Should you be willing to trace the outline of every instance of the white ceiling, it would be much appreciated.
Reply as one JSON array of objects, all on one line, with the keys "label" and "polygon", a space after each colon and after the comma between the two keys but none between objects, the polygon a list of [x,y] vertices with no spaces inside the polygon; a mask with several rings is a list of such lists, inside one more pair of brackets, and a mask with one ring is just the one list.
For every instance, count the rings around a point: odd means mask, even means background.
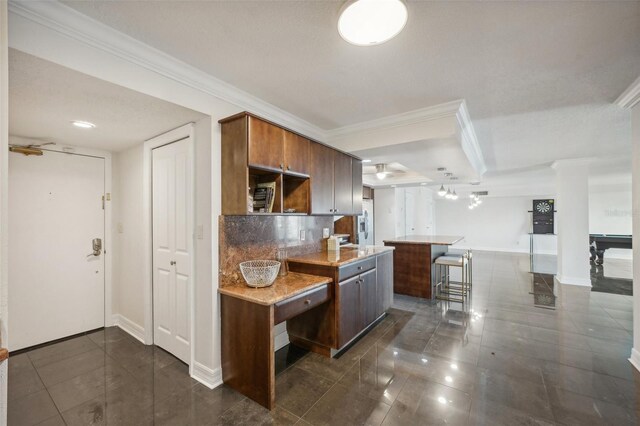
[{"label": "white ceiling", "polygon": [[[119,151],[184,124],[204,118],[203,114],[170,103],[75,71],[19,51],[11,49],[9,53],[9,131],[11,135],[32,139],[112,151]],[[72,119],[93,122],[97,127],[90,130],[78,129],[71,125]]]},{"label": "white ceiling", "polygon": [[374,47],[355,47],[341,40],[335,28],[341,1],[241,1],[213,2],[153,1],[131,2],[125,1],[65,1],[70,6],[323,128],[331,129],[462,98],[466,99],[489,170],[507,170],[538,166],[560,158],[583,156],[603,157],[612,152],[630,153],[628,113],[610,104],[637,77],[640,69],[640,2],[552,2],[448,2],[408,1],[409,20],[403,32],[390,42]]}]

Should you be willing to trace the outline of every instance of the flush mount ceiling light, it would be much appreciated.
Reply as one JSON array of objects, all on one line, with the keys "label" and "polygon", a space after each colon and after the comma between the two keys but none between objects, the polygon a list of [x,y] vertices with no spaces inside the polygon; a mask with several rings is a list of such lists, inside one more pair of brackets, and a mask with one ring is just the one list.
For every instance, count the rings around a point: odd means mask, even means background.
[{"label": "flush mount ceiling light", "polygon": [[388,169],[386,164],[376,164],[376,177],[380,180],[381,180],[385,179],[387,175],[392,173],[388,170]]},{"label": "flush mount ceiling light", "polygon": [[95,124],[85,121],[75,120],[71,122],[73,126],[84,129],[91,129],[96,127]]},{"label": "flush mount ceiling light", "polygon": [[356,46],[370,46],[383,43],[393,38],[402,31],[407,21],[408,14],[406,6],[402,0],[350,0],[343,6],[338,21],[338,32],[344,40]]},{"label": "flush mount ceiling light", "polygon": [[369,159],[364,159],[363,158],[362,163],[369,163],[373,160]]}]

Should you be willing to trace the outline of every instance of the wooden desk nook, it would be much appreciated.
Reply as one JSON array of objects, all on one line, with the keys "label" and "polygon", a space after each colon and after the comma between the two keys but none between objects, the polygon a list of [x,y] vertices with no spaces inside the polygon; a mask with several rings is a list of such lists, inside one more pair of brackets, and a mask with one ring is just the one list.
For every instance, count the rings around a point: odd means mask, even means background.
[{"label": "wooden desk nook", "polygon": [[330,278],[294,273],[290,273],[284,277],[278,277],[272,286],[265,288],[250,288],[245,283],[231,282],[222,282],[219,291],[221,295],[222,359],[222,373],[224,382],[241,393],[271,410],[275,405],[275,370],[273,329],[275,325],[326,302],[331,299]]},{"label": "wooden desk nook", "polygon": [[343,249],[337,253],[319,252],[288,259],[291,272],[286,277],[278,277],[272,286],[258,289],[249,287],[244,283],[221,277],[219,292],[221,296],[222,356],[223,382],[269,409],[275,408],[275,382],[274,325],[287,320],[287,330],[291,343],[329,357],[344,349],[374,326],[391,306],[393,297],[392,282],[393,271],[392,248],[377,247],[363,250]]}]

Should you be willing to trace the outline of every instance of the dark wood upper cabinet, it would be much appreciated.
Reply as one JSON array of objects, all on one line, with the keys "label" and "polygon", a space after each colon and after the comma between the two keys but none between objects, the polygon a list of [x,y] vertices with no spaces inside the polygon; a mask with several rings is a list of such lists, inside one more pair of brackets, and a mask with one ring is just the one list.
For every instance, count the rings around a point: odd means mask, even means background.
[{"label": "dark wood upper cabinet", "polygon": [[348,215],[354,213],[353,204],[354,195],[353,186],[352,157],[349,156],[338,151],[334,151],[334,195],[335,199],[334,204],[334,213],[340,215],[344,214]]},{"label": "dark wood upper cabinet", "polygon": [[278,125],[255,116],[246,111],[220,120],[222,136],[222,176],[224,183],[222,190],[222,213],[226,215],[241,214],[265,213],[256,207],[252,209],[250,199],[259,184],[276,182],[273,211],[267,213],[282,214],[350,215],[362,213],[362,164],[360,160],[323,144],[314,141]]},{"label": "dark wood upper cabinet", "polygon": [[334,210],[334,151],[330,148],[321,144],[313,143],[310,145],[309,165],[311,180],[311,214],[332,214]]},{"label": "dark wood upper cabinet", "polygon": [[363,211],[363,191],[359,189],[363,187],[363,168],[362,161],[354,158],[352,160],[352,171],[353,201],[353,213],[357,215],[361,215]]},{"label": "dark wood upper cabinet", "polygon": [[306,138],[289,131],[284,130],[284,171],[287,173],[295,173],[305,175],[309,175],[309,170],[308,166],[309,162],[309,150],[311,142]]},{"label": "dark wood upper cabinet", "polygon": [[281,128],[252,116],[249,116],[248,137],[248,166],[261,167],[278,170],[284,170],[284,136],[285,130]]}]

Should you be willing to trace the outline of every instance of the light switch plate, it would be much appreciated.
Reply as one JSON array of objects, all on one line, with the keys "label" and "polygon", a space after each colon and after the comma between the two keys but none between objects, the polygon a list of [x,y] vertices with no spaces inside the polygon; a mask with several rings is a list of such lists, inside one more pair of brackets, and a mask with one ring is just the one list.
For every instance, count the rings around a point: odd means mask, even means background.
[{"label": "light switch plate", "polygon": [[120,234],[122,234],[124,231],[123,225],[120,221],[118,224],[117,222],[117,232]]},{"label": "light switch plate", "polygon": [[304,241],[306,238],[306,231],[304,230],[300,230],[300,241]]},{"label": "light switch plate", "polygon": [[204,232],[203,225],[197,225],[196,230],[196,238],[200,240],[203,240],[204,238]]},{"label": "light switch plate", "polygon": [[330,236],[330,229],[328,228],[323,228],[323,238],[329,238]]}]

